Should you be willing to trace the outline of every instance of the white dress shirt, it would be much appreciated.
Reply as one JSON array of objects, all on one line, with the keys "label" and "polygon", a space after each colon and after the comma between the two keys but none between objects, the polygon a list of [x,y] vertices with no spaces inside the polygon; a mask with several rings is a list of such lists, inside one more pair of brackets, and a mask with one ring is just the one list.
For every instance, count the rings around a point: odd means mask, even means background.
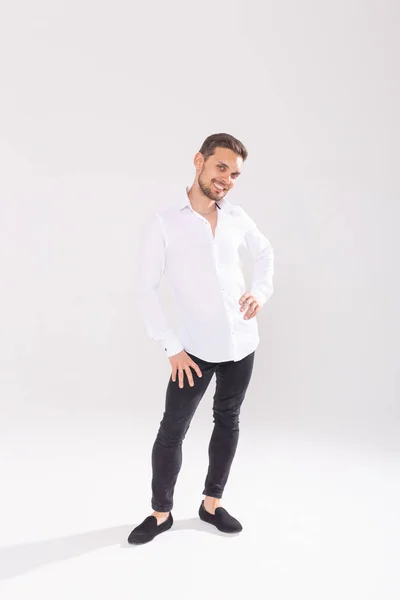
[{"label": "white dress shirt", "polygon": [[[268,239],[260,232],[255,223],[242,207],[234,205],[224,198],[216,204],[218,222],[213,236],[211,226],[207,219],[193,209],[186,189],[181,201],[150,216],[144,225],[139,251],[137,288],[139,309],[149,336],[161,343],[168,358],[183,350],[209,362],[238,361],[254,351],[259,343],[257,316],[244,320],[247,307],[241,313],[239,299],[245,291],[250,291],[262,306],[273,294],[274,252]],[[158,290],[163,274],[167,277],[177,306],[178,326],[176,331],[170,326],[159,297]],[[239,247],[246,245],[254,259],[254,269],[251,287],[247,290],[240,264]]]}]

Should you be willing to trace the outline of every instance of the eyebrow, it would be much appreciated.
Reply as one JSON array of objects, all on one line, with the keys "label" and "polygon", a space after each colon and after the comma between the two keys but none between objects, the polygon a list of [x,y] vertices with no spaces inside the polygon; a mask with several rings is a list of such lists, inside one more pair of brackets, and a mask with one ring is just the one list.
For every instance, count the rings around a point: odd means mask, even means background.
[{"label": "eyebrow", "polygon": [[[225,163],[221,161],[219,161],[218,165],[221,165],[227,167],[225,168],[229,168],[229,166]],[[231,174],[233,175],[240,175],[241,173],[237,171],[233,173]]]}]

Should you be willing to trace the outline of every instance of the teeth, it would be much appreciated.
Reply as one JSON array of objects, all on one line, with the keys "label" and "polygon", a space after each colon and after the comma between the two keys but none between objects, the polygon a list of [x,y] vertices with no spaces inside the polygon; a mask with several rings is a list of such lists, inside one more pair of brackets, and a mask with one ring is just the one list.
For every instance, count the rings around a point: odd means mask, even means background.
[{"label": "teeth", "polygon": [[217,186],[217,189],[223,190],[224,188],[221,186],[215,183],[214,184],[216,188]]}]

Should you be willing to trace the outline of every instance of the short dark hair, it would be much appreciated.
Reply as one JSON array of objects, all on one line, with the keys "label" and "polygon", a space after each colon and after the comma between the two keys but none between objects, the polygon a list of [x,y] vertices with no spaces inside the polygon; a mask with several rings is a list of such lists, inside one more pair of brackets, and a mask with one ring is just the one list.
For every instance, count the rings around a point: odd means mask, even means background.
[{"label": "short dark hair", "polygon": [[204,156],[205,160],[210,156],[214,154],[215,149],[218,147],[222,147],[227,148],[231,150],[242,157],[244,162],[248,156],[248,152],[243,143],[233,136],[229,134],[225,133],[217,133],[209,136],[205,139],[199,151]]}]

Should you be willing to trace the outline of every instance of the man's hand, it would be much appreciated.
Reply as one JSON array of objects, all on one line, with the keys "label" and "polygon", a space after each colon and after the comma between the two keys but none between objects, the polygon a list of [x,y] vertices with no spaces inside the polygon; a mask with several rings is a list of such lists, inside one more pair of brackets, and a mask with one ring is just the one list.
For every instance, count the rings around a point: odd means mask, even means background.
[{"label": "man's hand", "polygon": [[202,373],[199,367],[189,356],[183,349],[182,351],[174,355],[169,357],[171,365],[172,371],[172,381],[175,382],[176,380],[176,372],[178,372],[179,387],[183,389],[184,373],[185,371],[190,385],[192,387],[194,386],[193,375],[192,377],[191,367],[194,369],[199,377],[202,377]]},{"label": "man's hand", "polygon": [[239,304],[241,304],[241,311],[244,311],[248,307],[246,314],[244,315],[244,319],[249,319],[254,317],[262,309],[256,297],[248,292],[245,292],[239,300]]}]

